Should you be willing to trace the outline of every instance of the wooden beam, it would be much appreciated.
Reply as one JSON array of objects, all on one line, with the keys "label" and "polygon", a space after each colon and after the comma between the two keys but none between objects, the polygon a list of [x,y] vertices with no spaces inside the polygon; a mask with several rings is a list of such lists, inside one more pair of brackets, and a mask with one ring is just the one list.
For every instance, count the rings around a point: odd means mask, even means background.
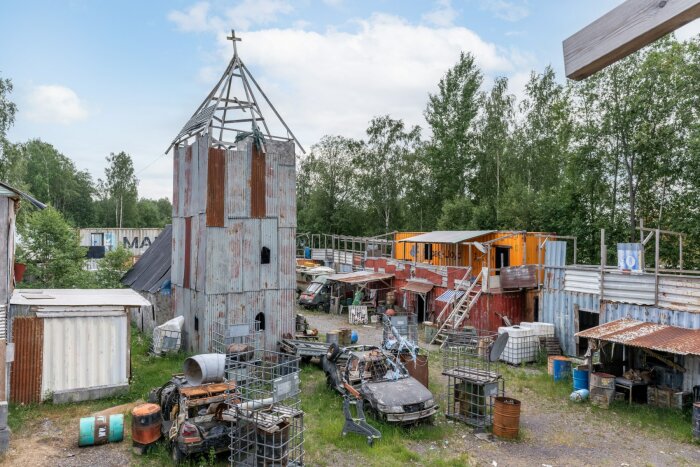
[{"label": "wooden beam", "polygon": [[566,77],[576,80],[581,80],[640,49],[663,36],[700,17],[700,0],[628,0],[563,41],[563,48]]}]

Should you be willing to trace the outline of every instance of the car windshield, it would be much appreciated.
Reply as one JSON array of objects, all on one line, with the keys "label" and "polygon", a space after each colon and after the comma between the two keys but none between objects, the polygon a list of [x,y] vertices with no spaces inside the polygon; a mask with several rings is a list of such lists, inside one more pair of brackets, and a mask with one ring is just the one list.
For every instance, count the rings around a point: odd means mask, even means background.
[{"label": "car windshield", "polygon": [[355,373],[362,382],[378,382],[396,380],[405,378],[409,376],[404,366],[400,363],[394,361],[379,350],[369,352],[364,355],[353,355],[349,362],[349,369],[351,373]]},{"label": "car windshield", "polygon": [[320,290],[323,285],[323,283],[317,282],[312,282],[308,287],[306,291],[307,294],[314,294]]}]

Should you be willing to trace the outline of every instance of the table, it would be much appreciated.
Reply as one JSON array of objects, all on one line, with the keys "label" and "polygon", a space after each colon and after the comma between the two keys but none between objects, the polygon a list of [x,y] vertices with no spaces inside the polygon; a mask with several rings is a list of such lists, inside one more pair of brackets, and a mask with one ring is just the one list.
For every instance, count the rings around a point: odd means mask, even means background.
[{"label": "table", "polygon": [[[637,402],[646,403],[646,399],[647,385],[644,381],[632,381],[626,378],[622,377],[615,377],[615,384],[616,390],[619,388],[627,391],[629,396],[629,406],[632,402],[635,398]],[[638,395],[637,397],[633,397],[636,392]],[[638,397],[641,393],[642,397]]]}]

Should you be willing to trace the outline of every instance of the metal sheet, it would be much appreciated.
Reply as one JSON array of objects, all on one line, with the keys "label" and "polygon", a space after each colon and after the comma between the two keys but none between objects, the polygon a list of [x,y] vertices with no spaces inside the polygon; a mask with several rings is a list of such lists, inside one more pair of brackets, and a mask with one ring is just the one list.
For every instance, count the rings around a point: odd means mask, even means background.
[{"label": "metal sheet", "polygon": [[264,289],[277,289],[279,286],[279,264],[278,227],[277,219],[272,218],[270,219],[260,219],[260,234],[261,250],[264,246],[270,250],[269,264],[260,264],[260,286]]},{"label": "metal sheet", "polygon": [[589,269],[565,268],[565,290],[569,292],[576,292],[600,295],[600,271]]},{"label": "metal sheet", "polygon": [[207,187],[207,199],[206,216],[207,226],[214,227],[225,227],[224,214],[225,196],[226,158],[225,149],[209,148]]},{"label": "metal sheet", "polygon": [[537,281],[537,265],[523,265],[521,266],[505,267],[501,269],[500,279],[501,281],[501,287],[505,289],[530,288],[536,288],[538,284]]},{"label": "metal sheet", "polygon": [[173,178],[172,187],[173,185],[172,213],[173,217],[181,216],[180,203],[179,189],[180,177],[180,169],[181,147],[175,147],[173,151]]},{"label": "metal sheet", "polygon": [[255,291],[260,289],[260,253],[261,249],[260,240],[260,219],[248,219],[241,221],[243,226],[243,244],[241,254],[243,261],[243,290],[248,291]]},{"label": "metal sheet", "polygon": [[556,267],[564,267],[566,264],[566,241],[557,241],[547,240],[545,243],[545,266]]},{"label": "metal sheet", "polygon": [[279,164],[285,166],[289,166],[294,167],[296,163],[295,152],[295,146],[293,142],[289,141],[275,141],[272,142],[279,154]]},{"label": "metal sheet", "polygon": [[179,286],[183,285],[184,253],[184,236],[185,222],[183,217],[174,217],[172,221],[172,258],[171,279],[172,283]]},{"label": "metal sheet", "polygon": [[198,220],[197,224],[198,228],[198,233],[195,240],[197,244],[197,260],[195,288],[197,291],[201,292],[205,290],[206,278],[207,254],[207,242],[209,230],[206,227],[206,215],[202,213],[197,216]]},{"label": "metal sheet", "polygon": [[279,209],[278,200],[280,196],[279,178],[278,173],[279,151],[278,145],[269,143],[266,145],[267,151],[265,158],[265,211],[267,217],[279,217]]},{"label": "metal sheet", "polygon": [[226,324],[228,309],[227,301],[228,297],[227,294],[206,294],[206,312],[204,326],[206,330],[206,336],[205,348],[210,352],[216,351],[213,347],[214,335],[217,323]]},{"label": "metal sheet", "polygon": [[295,246],[296,248],[296,229],[292,228],[281,228],[278,230],[279,246],[279,287],[282,289],[295,289],[296,285],[296,263],[295,259],[296,255]]},{"label": "metal sheet", "polygon": [[207,180],[208,174],[208,160],[209,138],[209,134],[204,134],[198,138],[198,161],[197,175],[198,177],[197,190],[193,198],[193,202],[195,206],[194,212],[198,214],[204,214],[206,211],[206,205],[208,190]]},{"label": "metal sheet", "polygon": [[18,317],[13,319],[12,341],[15,345],[15,358],[10,370],[10,400],[15,403],[21,403],[26,404],[39,402],[41,398],[44,334],[44,319],[35,317]]},{"label": "metal sheet", "polygon": [[184,200],[183,204],[184,208],[183,215],[187,217],[192,215],[192,194],[193,182],[192,184],[193,176],[192,170],[193,162],[193,147],[196,142],[189,146],[185,149],[184,167],[184,175],[183,179],[184,187]]},{"label": "metal sheet", "polygon": [[659,276],[659,287],[658,306],[665,308],[700,312],[700,277],[676,276]]},{"label": "metal sheet", "polygon": [[433,289],[434,285],[432,283],[419,281],[414,281],[408,280],[406,285],[401,288],[402,290],[409,291],[421,294],[425,294],[429,292]]},{"label": "metal sheet", "polygon": [[524,320],[525,307],[524,304],[524,294],[520,292],[513,292],[511,293],[501,293],[495,294],[483,293],[472,307],[470,311],[469,318],[465,320],[465,323],[478,329],[486,330],[494,332],[498,331],[498,328],[505,325],[502,318],[504,315],[514,324],[518,324]]},{"label": "metal sheet", "polygon": [[242,250],[244,221],[237,221],[234,226],[223,228],[207,228],[206,292],[210,294],[233,293],[243,291],[243,278],[246,272],[242,268]]},{"label": "metal sheet", "polygon": [[655,279],[653,275],[647,274],[625,274],[616,272],[606,271],[604,275],[603,295],[605,300],[617,301],[628,303],[651,305],[655,304]]},{"label": "metal sheet", "polygon": [[394,274],[371,272],[373,271],[358,271],[350,273],[329,275],[328,280],[350,284],[359,284],[382,280],[388,280],[393,278]]},{"label": "metal sheet", "polygon": [[184,243],[184,253],[183,276],[183,288],[190,288],[191,278],[191,268],[192,246],[191,248],[192,240],[192,217],[186,217],[185,220]]},{"label": "metal sheet", "polygon": [[129,349],[127,313],[125,311],[119,316],[91,316],[44,318],[43,378],[41,388],[43,397],[57,391],[121,385],[128,384],[128,353]]},{"label": "metal sheet", "polygon": [[479,231],[435,231],[399,240],[399,242],[424,243],[458,243],[470,240],[496,232],[495,230],[481,230]]},{"label": "metal sheet", "polygon": [[700,329],[700,314],[687,310],[674,310],[655,307],[623,303],[603,302],[604,311],[600,323],[612,321],[622,318],[629,318],[647,322],[670,325],[692,329]]},{"label": "metal sheet", "polygon": [[286,166],[280,165],[278,168],[279,192],[278,197],[279,221],[280,227],[297,227],[296,191],[296,175],[294,166]]},{"label": "metal sheet", "polygon": [[252,144],[252,157],[250,177],[250,198],[251,202],[250,215],[254,218],[264,218],[266,215],[266,179],[265,175],[266,165],[266,154],[259,150],[255,144]]},{"label": "metal sheet", "polygon": [[250,154],[246,151],[229,150],[227,153],[227,189],[226,194],[227,198],[226,202],[227,218],[242,218],[249,217],[250,213],[249,185],[247,181],[250,175]]},{"label": "metal sheet", "polygon": [[555,327],[555,334],[559,341],[566,355],[576,355],[576,343],[574,335],[576,329],[575,318],[575,309],[596,313],[600,311],[600,299],[598,295],[574,292],[569,292],[562,290],[546,289],[542,291],[542,297],[540,301],[541,312],[540,315],[540,321],[553,324]]}]

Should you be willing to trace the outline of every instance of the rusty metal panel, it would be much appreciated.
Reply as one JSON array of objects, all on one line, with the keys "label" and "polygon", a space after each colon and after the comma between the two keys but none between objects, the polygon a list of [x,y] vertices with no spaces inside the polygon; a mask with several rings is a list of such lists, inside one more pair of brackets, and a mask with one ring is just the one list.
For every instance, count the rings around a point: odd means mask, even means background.
[{"label": "rusty metal panel", "polygon": [[[555,328],[555,334],[559,341],[566,355],[576,355],[576,342],[574,336],[575,332],[575,314],[577,309],[589,312],[598,313],[601,305],[599,295],[551,289],[543,289],[540,302],[540,321],[548,323],[554,324]],[[600,320],[603,321],[603,315]]]},{"label": "rusty metal panel", "polygon": [[296,178],[294,166],[286,166],[278,165],[278,172],[279,190],[278,199],[279,221],[280,227],[296,227],[297,222],[296,217]]},{"label": "rusty metal panel", "polygon": [[207,205],[206,209],[207,219],[207,226],[216,227],[224,227],[224,207],[225,195],[226,160],[225,149],[209,148],[208,172],[207,187]]},{"label": "rusty metal panel", "polygon": [[179,181],[181,150],[179,147],[174,147],[173,152],[173,185],[172,216],[176,217],[181,215],[180,206],[179,185]]},{"label": "rusty metal panel", "polygon": [[265,209],[267,217],[278,217],[279,213],[278,201],[280,193],[278,177],[279,145],[268,143],[266,146],[267,150],[265,164]]},{"label": "rusty metal panel", "polygon": [[603,299],[613,301],[646,305],[654,305],[655,301],[655,279],[653,274],[627,274],[614,271],[606,271],[604,274]]},{"label": "rusty metal panel", "polygon": [[282,289],[280,292],[280,303],[278,331],[280,336],[287,334],[294,334],[295,330],[295,323],[296,311],[295,307],[296,299],[296,289]]},{"label": "rusty metal panel", "polygon": [[523,265],[521,266],[505,267],[501,269],[500,280],[501,278],[501,287],[505,289],[528,288],[537,288],[537,265]]},{"label": "rusty metal panel", "polygon": [[260,289],[260,261],[261,257],[260,232],[260,219],[248,219],[242,220],[243,232],[243,242],[241,254],[243,261],[242,267],[243,269],[243,291],[254,291]]},{"label": "rusty metal panel", "polygon": [[192,182],[193,176],[192,172],[193,158],[193,146],[191,145],[185,149],[184,168],[183,186],[184,196],[184,200],[183,205],[184,207],[183,216],[192,216]]},{"label": "rusty metal panel", "polygon": [[278,233],[278,220],[274,218],[260,219],[261,230],[260,239],[261,243],[260,248],[265,247],[269,249],[269,264],[260,264],[260,286],[264,289],[278,289],[279,258]]},{"label": "rusty metal panel", "polygon": [[242,246],[244,238],[244,221],[239,221],[234,225],[224,228],[207,228],[207,235],[208,240],[207,245],[206,292],[212,294],[243,292],[243,278],[250,271],[242,269]]},{"label": "rusty metal panel", "polygon": [[294,142],[287,142],[275,141],[274,144],[279,156],[278,164],[281,165],[294,167],[296,163],[295,156],[295,146]]},{"label": "rusty metal panel", "polygon": [[227,316],[227,324],[239,324],[251,322],[248,318],[247,311],[247,294],[242,292],[240,293],[232,293],[227,295],[227,309],[228,307]]},{"label": "rusty metal panel", "polygon": [[278,280],[280,289],[294,289],[296,286],[296,229],[292,228],[281,228],[278,230],[279,244],[279,276]]},{"label": "rusty metal panel", "polygon": [[507,316],[512,324],[518,324],[524,320],[525,312],[525,296],[524,292],[507,292],[494,294],[484,293],[481,295],[470,311],[470,315],[466,322],[467,324],[479,329],[497,332],[498,328],[505,325],[501,316]]},{"label": "rusty metal panel", "polygon": [[[600,294],[600,279],[601,275],[600,271],[592,268],[586,269],[569,267],[564,270],[564,287],[565,291],[593,294],[597,295]],[[547,268],[548,271],[555,268]]]},{"label": "rusty metal panel", "polygon": [[184,228],[185,222],[183,218],[179,217],[174,217],[172,220],[172,240],[171,279],[172,283],[179,286],[183,286],[184,251]]},{"label": "rusty metal panel", "polygon": [[256,218],[262,218],[266,216],[266,208],[265,204],[266,198],[266,179],[265,175],[266,163],[266,155],[252,143],[252,156],[250,181],[251,217]]},{"label": "rusty metal panel", "polygon": [[228,218],[239,218],[250,217],[250,213],[249,186],[248,182],[250,175],[250,153],[244,149],[242,150],[231,150],[227,151],[227,190],[226,209]]},{"label": "rusty metal panel", "polygon": [[184,251],[183,280],[183,287],[190,288],[191,278],[191,260],[192,250],[191,246],[192,240],[192,217],[185,217],[184,238]]},{"label": "rusty metal panel", "polygon": [[265,326],[266,342],[279,342],[281,335],[279,333],[281,317],[281,297],[280,291],[275,289],[276,290],[264,290],[264,306],[262,310],[265,315]]},{"label": "rusty metal panel", "polygon": [[196,240],[197,244],[197,263],[195,289],[198,291],[204,291],[206,282],[207,248],[208,231],[206,224],[205,214],[198,214],[198,232]]},{"label": "rusty metal panel", "polygon": [[198,163],[197,174],[198,179],[197,186],[197,191],[194,200],[197,214],[204,214],[206,211],[206,205],[208,190],[207,178],[208,176],[208,161],[209,139],[208,134],[203,134],[198,140],[198,156],[197,165]]},{"label": "rusty metal panel", "polygon": [[204,324],[206,331],[206,337],[205,348],[209,351],[213,351],[214,334],[216,330],[216,323],[226,323],[227,317],[227,294],[206,294],[206,314],[205,323],[200,323],[200,326]]},{"label": "rusty metal panel", "polygon": [[670,309],[687,310],[696,312],[700,312],[700,277],[678,276],[659,276],[659,287],[658,306]]},{"label": "rusty metal panel", "polygon": [[601,322],[608,322],[623,318],[630,318],[646,322],[670,325],[680,327],[691,329],[700,329],[700,313],[688,310],[671,309],[648,306],[615,302],[603,302],[604,311],[601,316]]},{"label": "rusty metal panel", "polygon": [[15,403],[27,404],[40,402],[41,396],[43,357],[44,323],[42,318],[32,317],[18,317],[13,319],[12,341],[15,345],[15,359],[11,365],[10,388],[10,400]]}]

